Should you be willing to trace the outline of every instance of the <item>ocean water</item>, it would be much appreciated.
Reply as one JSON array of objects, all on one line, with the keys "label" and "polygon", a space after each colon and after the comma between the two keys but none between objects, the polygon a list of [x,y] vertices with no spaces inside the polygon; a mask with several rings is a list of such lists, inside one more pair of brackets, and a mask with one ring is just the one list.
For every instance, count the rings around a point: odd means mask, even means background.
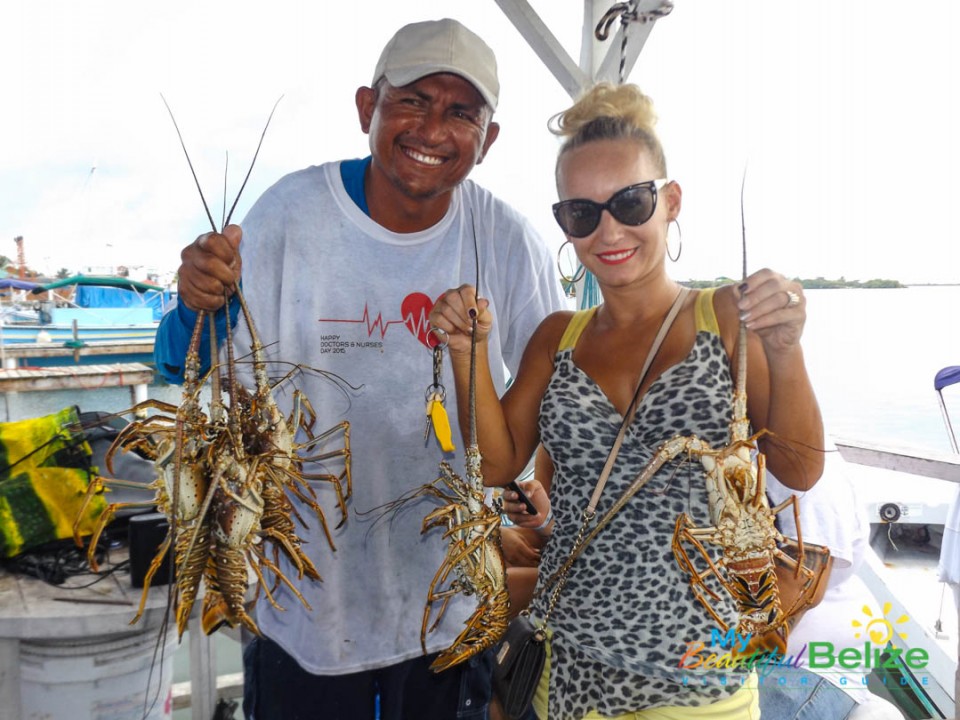
[{"label": "ocean water", "polygon": [[[899,289],[806,290],[808,317],[802,340],[806,360],[828,433],[847,438],[950,453],[951,449],[933,383],[936,373],[945,366],[960,365],[960,339],[955,316],[960,308],[960,286],[915,286]],[[960,383],[942,391],[952,422],[960,428]]]}]

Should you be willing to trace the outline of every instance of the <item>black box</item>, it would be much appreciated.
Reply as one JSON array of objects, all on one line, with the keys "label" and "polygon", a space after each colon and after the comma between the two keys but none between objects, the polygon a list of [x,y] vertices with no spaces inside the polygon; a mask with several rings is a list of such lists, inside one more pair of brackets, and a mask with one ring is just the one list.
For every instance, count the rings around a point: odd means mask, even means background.
[{"label": "black box", "polygon": [[[129,551],[131,582],[133,587],[142,588],[150,565],[163,543],[169,530],[169,524],[165,515],[158,512],[135,515],[129,518]],[[169,548],[160,566],[151,580],[151,586],[168,584],[171,580],[172,548]]]}]

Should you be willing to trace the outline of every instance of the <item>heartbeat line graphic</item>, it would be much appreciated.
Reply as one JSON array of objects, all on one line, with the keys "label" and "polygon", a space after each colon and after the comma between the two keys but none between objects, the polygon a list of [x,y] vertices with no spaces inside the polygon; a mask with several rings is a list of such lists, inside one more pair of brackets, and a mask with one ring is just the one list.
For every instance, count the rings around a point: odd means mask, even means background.
[{"label": "heartbeat line graphic", "polygon": [[375,332],[379,332],[381,340],[385,337],[390,326],[398,324],[403,325],[407,323],[405,319],[383,321],[382,313],[377,313],[376,317],[371,321],[368,307],[365,303],[362,315],[359,319],[347,319],[319,318],[317,322],[355,324],[366,325],[368,337],[371,337]]},{"label": "heartbeat line graphic", "polygon": [[419,337],[425,337],[430,328],[430,324],[428,319],[429,313],[429,309],[424,308],[419,311],[419,316],[412,312],[404,317],[403,322],[414,336]]},{"label": "heartbeat line graphic", "polygon": [[435,302],[427,295],[421,292],[412,292],[403,299],[400,306],[401,319],[384,320],[382,312],[378,312],[373,320],[367,303],[365,303],[361,317],[357,319],[319,318],[318,322],[329,323],[342,323],[366,326],[368,337],[378,332],[382,341],[391,325],[404,325],[413,336],[428,349],[432,347],[428,339],[428,333],[430,329],[429,316]]}]

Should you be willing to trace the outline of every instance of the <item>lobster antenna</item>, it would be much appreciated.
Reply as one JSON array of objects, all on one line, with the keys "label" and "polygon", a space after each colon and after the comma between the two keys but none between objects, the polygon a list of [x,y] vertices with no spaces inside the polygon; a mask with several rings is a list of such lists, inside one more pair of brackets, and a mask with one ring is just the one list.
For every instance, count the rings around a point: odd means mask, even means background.
[{"label": "lobster antenna", "polygon": [[202,190],[183,138],[173,113],[162,92],[160,95],[167,109],[173,123],[188,163],[189,167],[209,221],[214,232],[218,232],[217,228]]},{"label": "lobster antenna", "polygon": [[[740,319],[737,353],[737,370],[736,385],[734,391],[734,409],[731,427],[731,442],[746,440],[749,434],[749,423],[746,410],[747,337],[747,329],[745,321]],[[742,179],[740,204],[741,208],[742,243],[742,282],[746,282],[747,274],[746,241],[744,199],[745,190],[746,169],[745,165]]]},{"label": "lobster antenna", "polygon": [[743,173],[741,188],[741,196],[740,200],[741,210],[742,240],[742,280],[746,280],[747,274],[746,243],[745,223],[744,198],[745,183],[747,167],[745,165]]},{"label": "lobster antenna", "polygon": [[[268,117],[249,168],[232,206],[223,221],[221,229],[218,230],[207,203],[180,130],[170,107],[162,92],[161,97],[172,120],[202,202],[210,224],[214,232],[220,232],[228,225],[254,167],[268,128],[277,107],[283,95],[276,101]],[[226,168],[224,184],[226,188]],[[224,192],[224,199],[227,193]]]},{"label": "lobster antenna", "polygon": [[[471,354],[469,387],[470,435],[470,446],[477,447],[476,410],[476,339],[477,319],[475,316],[472,321]],[[475,256],[476,278],[476,298],[480,298],[480,276],[478,240],[474,213],[471,207],[471,221]]]},{"label": "lobster antenna", "polygon": [[226,202],[229,165],[229,151],[225,151],[225,163],[223,187],[222,202],[221,225],[221,232],[226,226]]},{"label": "lobster antenna", "polygon": [[263,130],[251,163],[243,182],[228,215],[224,223],[224,227],[229,224],[230,220],[254,167],[266,133],[279,102],[284,98],[282,94],[275,103],[269,115]]}]

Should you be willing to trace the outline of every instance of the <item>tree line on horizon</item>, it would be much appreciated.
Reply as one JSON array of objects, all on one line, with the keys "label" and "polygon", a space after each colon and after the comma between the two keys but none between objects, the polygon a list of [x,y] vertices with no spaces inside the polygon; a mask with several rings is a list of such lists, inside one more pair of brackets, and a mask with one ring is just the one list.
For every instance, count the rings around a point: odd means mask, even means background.
[{"label": "tree line on horizon", "polygon": [[[853,280],[847,280],[843,277],[836,280],[829,280],[822,277],[811,279],[794,278],[794,281],[799,282],[804,289],[831,289],[852,288],[856,289],[897,288],[903,288],[908,287],[896,280],[886,279],[873,279],[865,281]],[[684,285],[694,289],[700,289],[720,286],[734,283],[739,281],[726,277],[722,277],[712,280],[694,280],[682,281]]]}]

